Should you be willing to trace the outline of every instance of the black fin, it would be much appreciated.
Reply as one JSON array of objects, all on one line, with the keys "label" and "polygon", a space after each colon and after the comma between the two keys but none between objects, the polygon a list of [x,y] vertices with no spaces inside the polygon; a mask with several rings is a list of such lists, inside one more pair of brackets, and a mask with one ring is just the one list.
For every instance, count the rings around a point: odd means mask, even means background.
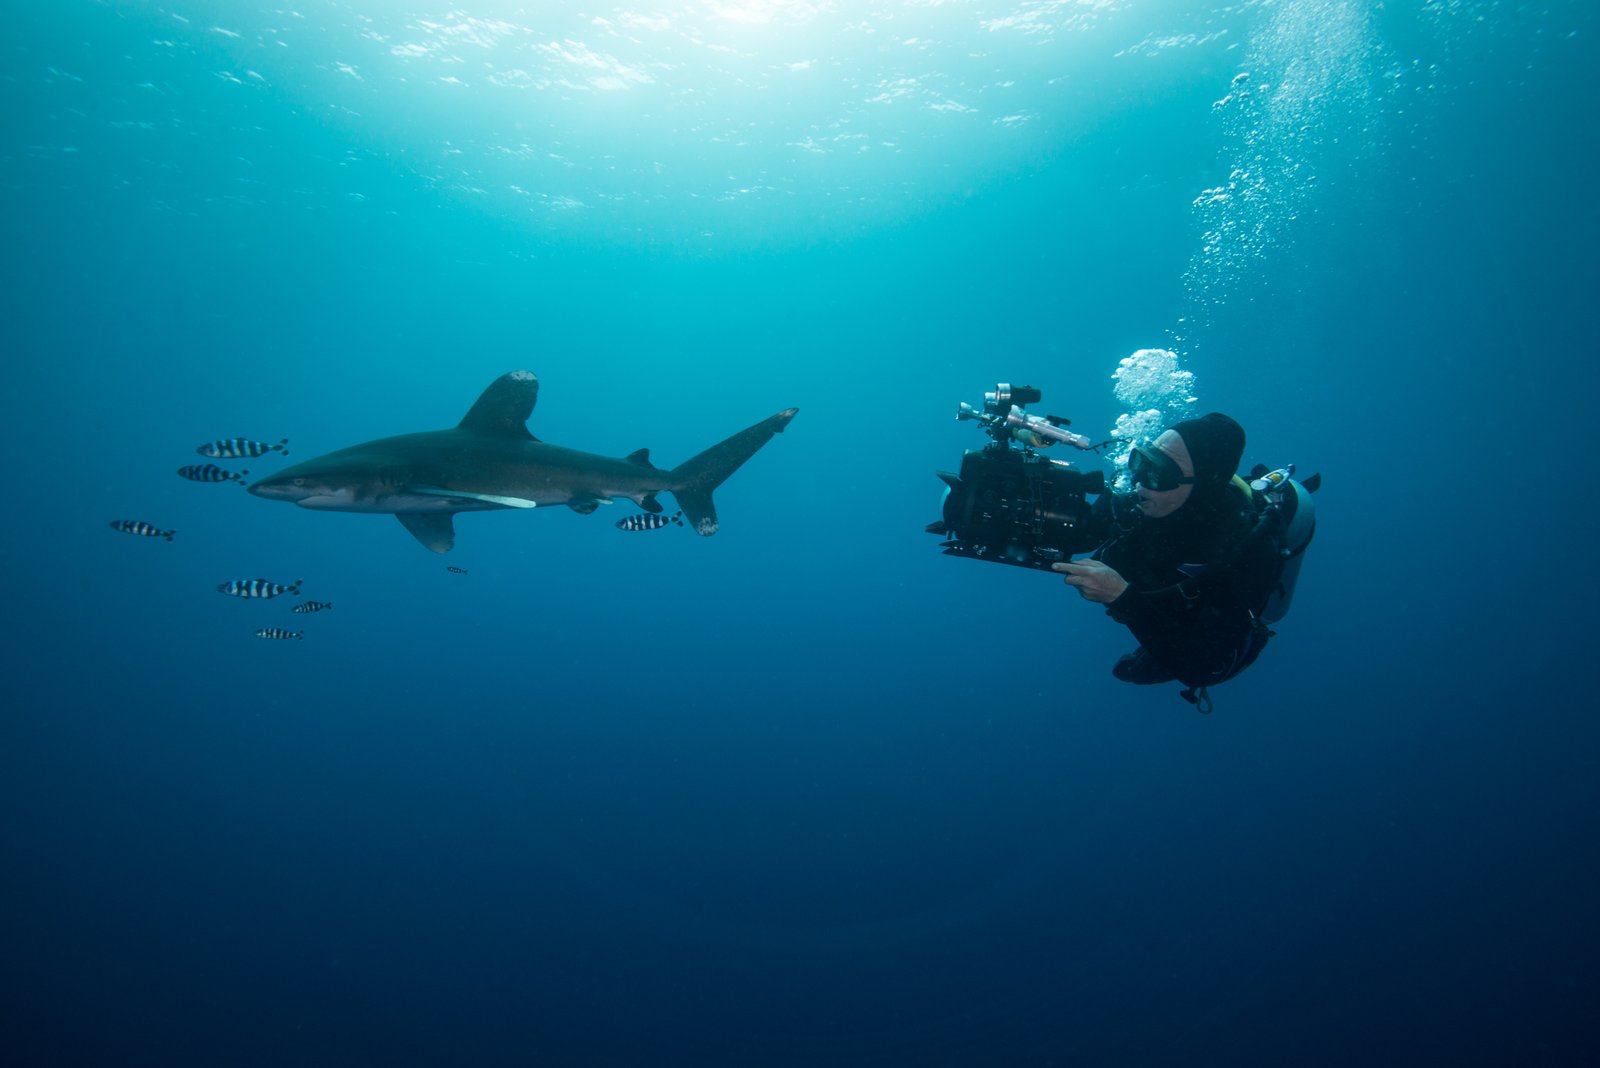
[{"label": "black fin", "polygon": [[441,554],[450,551],[454,544],[453,512],[409,512],[396,514],[396,518],[426,549]]},{"label": "black fin", "polygon": [[1316,472],[1299,482],[1308,492],[1315,492],[1320,488],[1322,479],[1320,472]]},{"label": "black fin", "polygon": [[538,380],[531,371],[514,371],[501,376],[488,386],[458,425],[461,429],[494,436],[534,441],[525,424],[535,405],[538,391]]},{"label": "black fin", "polygon": [[655,493],[652,492],[645,495],[639,500],[639,507],[645,511],[652,514],[658,514],[663,510],[663,506],[659,502]]},{"label": "black fin", "polygon": [[567,504],[576,513],[582,515],[590,515],[599,508],[600,502],[592,497],[575,499]]},{"label": "black fin", "polygon": [[624,459],[627,462],[652,470],[659,470],[649,461],[649,448],[641,448],[627,455]]},{"label": "black fin", "polygon": [[1270,471],[1264,464],[1258,463],[1252,467],[1249,473],[1248,478],[1252,480],[1260,478]]}]

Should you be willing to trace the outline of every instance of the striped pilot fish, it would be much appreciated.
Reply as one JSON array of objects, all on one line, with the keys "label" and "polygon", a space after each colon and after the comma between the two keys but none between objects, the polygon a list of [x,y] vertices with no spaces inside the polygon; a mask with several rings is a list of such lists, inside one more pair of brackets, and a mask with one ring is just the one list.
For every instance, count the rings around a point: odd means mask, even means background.
[{"label": "striped pilot fish", "polygon": [[220,584],[216,588],[218,592],[247,599],[269,599],[287,593],[299,597],[299,590],[302,580],[297,580],[289,585],[276,584],[264,579],[235,580]]},{"label": "striped pilot fish", "polygon": [[258,457],[277,450],[287,456],[287,438],[282,439],[276,444],[254,441],[240,437],[241,438],[221,439],[201,445],[196,450],[200,455],[216,459],[226,458],[233,459]]},{"label": "striped pilot fish", "polygon": [[136,535],[148,537],[163,537],[170,542],[174,539],[175,530],[163,530],[147,522],[140,520],[123,519],[109,522],[109,526],[115,530]]},{"label": "striped pilot fish", "polygon": [[294,605],[291,610],[294,613],[301,614],[319,612],[332,609],[333,605],[329,602],[321,602],[313,600],[310,600]]},{"label": "striped pilot fish", "polygon": [[627,516],[617,521],[615,525],[618,529],[626,531],[640,531],[661,529],[671,524],[683,526],[682,511],[671,515],[643,513]]},{"label": "striped pilot fish", "polygon": [[249,470],[242,470],[236,473],[223,469],[214,464],[205,464],[201,465],[189,465],[178,469],[176,474],[192,481],[211,483],[230,481],[243,482]]},{"label": "striped pilot fish", "polygon": [[264,627],[255,631],[255,635],[262,638],[274,640],[303,639],[303,631],[292,631],[277,627]]}]

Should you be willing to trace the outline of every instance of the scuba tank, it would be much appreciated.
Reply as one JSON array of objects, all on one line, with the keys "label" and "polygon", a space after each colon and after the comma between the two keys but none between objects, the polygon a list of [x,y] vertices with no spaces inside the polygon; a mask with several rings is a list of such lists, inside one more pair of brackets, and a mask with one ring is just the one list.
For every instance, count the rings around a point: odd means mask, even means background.
[{"label": "scuba tank", "polygon": [[1311,475],[1302,482],[1293,478],[1295,468],[1293,464],[1269,472],[1262,464],[1252,470],[1249,486],[1260,513],[1256,530],[1274,539],[1280,561],[1280,569],[1275,587],[1259,617],[1267,624],[1276,623],[1285,617],[1291,605],[1305,550],[1309,546],[1315,531],[1315,505],[1311,494],[1320,487],[1320,473]]}]

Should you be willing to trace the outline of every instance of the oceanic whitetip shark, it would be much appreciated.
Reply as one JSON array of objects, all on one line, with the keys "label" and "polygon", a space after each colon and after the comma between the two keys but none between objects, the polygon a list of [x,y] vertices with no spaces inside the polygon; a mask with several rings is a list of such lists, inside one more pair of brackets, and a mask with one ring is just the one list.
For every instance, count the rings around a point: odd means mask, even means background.
[{"label": "oceanic whitetip shark", "polygon": [[491,383],[456,427],[374,440],[304,461],[249,486],[250,493],[316,510],[393,514],[423,546],[439,554],[454,547],[453,517],[456,512],[563,506],[585,515],[618,497],[631,499],[647,512],[660,513],[657,493],[672,493],[694,530],[707,537],[719,529],[711,492],[793,419],[798,409],[789,408],[737,433],[668,471],[653,466],[645,448],[616,459],[544,443],[530,434],[525,424],[537,400],[538,380],[532,372],[514,370]]}]

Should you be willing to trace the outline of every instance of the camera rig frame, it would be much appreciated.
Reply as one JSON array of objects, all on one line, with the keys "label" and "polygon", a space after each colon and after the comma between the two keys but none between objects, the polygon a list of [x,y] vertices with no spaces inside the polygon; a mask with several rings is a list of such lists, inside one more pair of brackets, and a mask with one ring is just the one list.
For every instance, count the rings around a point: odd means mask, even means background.
[{"label": "camera rig frame", "polygon": [[1045,458],[1039,451],[1061,443],[1088,452],[1103,446],[1067,429],[1071,420],[1055,415],[1035,416],[1023,407],[1042,400],[1042,391],[1030,386],[1015,386],[1002,382],[985,395],[981,409],[963,402],[958,406],[957,421],[976,421],[992,441],[981,450],[966,450],[959,473],[937,472],[946,487],[939,520],[926,527],[927,532],[947,538],[941,545],[945,554],[1044,570],[1090,547],[1087,531],[1091,507],[1087,497],[1106,493],[1103,471],[1082,472],[1068,461]]}]

